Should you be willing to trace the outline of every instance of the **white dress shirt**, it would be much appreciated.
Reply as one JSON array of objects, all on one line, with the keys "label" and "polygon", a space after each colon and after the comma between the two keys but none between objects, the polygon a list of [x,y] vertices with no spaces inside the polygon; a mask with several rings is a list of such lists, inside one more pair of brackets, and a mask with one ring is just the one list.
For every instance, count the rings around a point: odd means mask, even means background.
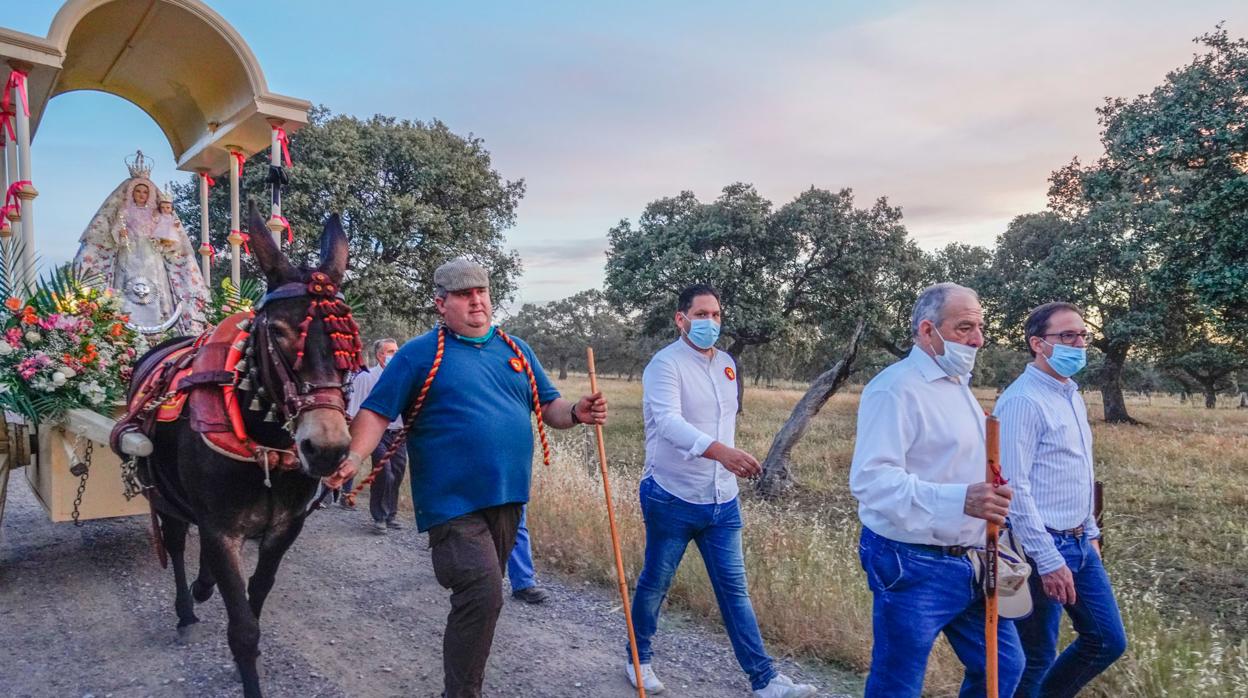
[{"label": "white dress shirt", "polygon": [[682,337],[655,354],[643,373],[643,414],[646,442],[646,460],[642,478],[652,477],[664,490],[685,501],[697,504],[710,504],[730,501],[738,495],[737,477],[716,461],[701,456],[714,441],[733,448],[735,441],[735,419],[738,405],[735,366],[731,356],[717,349],[708,357],[687,344]]},{"label": "white dress shirt", "polygon": [[850,474],[850,489],[859,502],[859,516],[865,527],[886,538],[907,543],[937,545],[983,545],[986,521],[963,514],[967,485],[986,480],[985,414],[969,388],[969,375],[951,379],[924,350],[914,346],[908,356],[883,370],[864,389],[858,411],[857,434]]},{"label": "white dress shirt", "polygon": [[1100,537],[1093,515],[1094,467],[1092,453],[1092,437],[1085,404],[1074,380],[1060,381],[1031,364],[1004,392],[997,402],[994,412],[1001,421],[1001,461],[1003,474],[1009,481],[1014,493],[1010,508],[1011,523],[1026,553],[1035,559],[1038,572],[1045,575],[1064,566],[1065,562],[1045,528],[1068,530],[1082,525],[1089,537]]},{"label": "white dress shirt", "polygon": [[[353,376],[351,384],[351,392],[347,407],[347,415],[354,418],[372,390],[380,379],[384,369],[379,365],[370,368],[366,367],[362,369]],[[387,430],[401,430],[403,423],[401,415],[388,425]]]}]

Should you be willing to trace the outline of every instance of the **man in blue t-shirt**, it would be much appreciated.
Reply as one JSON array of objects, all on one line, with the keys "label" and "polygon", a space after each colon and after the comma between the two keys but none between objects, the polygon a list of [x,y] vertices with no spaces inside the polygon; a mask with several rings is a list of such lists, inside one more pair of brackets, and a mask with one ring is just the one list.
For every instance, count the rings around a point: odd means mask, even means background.
[{"label": "man in blue t-shirt", "polygon": [[404,415],[417,398],[435,364],[440,336],[445,346],[433,381],[407,438],[413,498],[418,530],[428,531],[434,571],[439,584],[452,591],[451,608],[444,635],[445,697],[452,698],[480,697],[485,668],[502,602],[502,574],[514,545],[523,505],[528,502],[533,450],[531,417],[536,392],[544,425],[565,430],[577,424],[605,424],[608,404],[600,392],[574,402],[560,397],[528,344],[507,336],[493,326],[488,274],[484,268],[462,257],[442,265],[434,272],[435,306],[442,319],[441,326],[406,343],[390,361],[352,423],[350,453],[328,484],[333,488],[355,474],[361,461],[374,449],[392,420]]}]

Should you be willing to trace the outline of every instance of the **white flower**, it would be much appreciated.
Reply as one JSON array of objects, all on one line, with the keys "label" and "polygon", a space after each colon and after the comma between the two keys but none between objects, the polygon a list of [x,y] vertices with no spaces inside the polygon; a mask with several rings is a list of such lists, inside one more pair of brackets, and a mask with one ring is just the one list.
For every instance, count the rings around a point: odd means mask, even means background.
[{"label": "white flower", "polygon": [[67,380],[73,378],[77,375],[75,371],[68,367],[61,367],[60,372]]},{"label": "white flower", "polygon": [[57,371],[52,374],[52,381],[54,385],[59,386],[64,385],[67,380],[67,376],[61,371]]},{"label": "white flower", "polygon": [[6,341],[0,340],[0,356],[5,356],[12,353],[15,349]]},{"label": "white flower", "polygon": [[42,336],[37,332],[32,330],[27,332],[25,336],[26,341],[33,344],[42,341]]},{"label": "white flower", "polygon": [[8,392],[10,389],[8,384],[4,383],[0,383],[0,394],[4,394]]}]

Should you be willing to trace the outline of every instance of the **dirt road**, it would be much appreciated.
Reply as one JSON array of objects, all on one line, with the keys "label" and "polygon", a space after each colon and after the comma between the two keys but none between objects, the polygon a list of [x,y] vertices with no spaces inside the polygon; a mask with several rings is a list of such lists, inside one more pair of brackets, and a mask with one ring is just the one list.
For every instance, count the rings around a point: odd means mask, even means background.
[{"label": "dirt road", "polygon": [[[241,696],[225,640],[225,613],[217,595],[197,608],[202,633],[194,643],[178,644],[174,627],[172,574],[158,567],[142,517],[88,522],[83,528],[49,522],[19,473],[9,483],[9,500],[0,540],[0,696],[119,696]],[[316,512],[284,563],[262,619],[262,660],[268,696],[437,696],[441,690],[441,634],[449,604],[430,567],[425,537],[411,529],[381,537],[366,530],[366,513],[334,508]],[[484,692],[491,697],[601,696],[626,698],[635,694],[623,676],[625,637],[618,601],[609,590],[546,576],[552,599],[539,607],[508,600],[499,625]],[[655,667],[674,697],[749,696],[748,683],[737,667],[722,631],[668,612],[657,643]],[[822,667],[799,667],[786,660],[783,671],[823,687],[821,695],[862,694],[859,678]],[[192,535],[188,559],[197,560],[198,540]]]}]

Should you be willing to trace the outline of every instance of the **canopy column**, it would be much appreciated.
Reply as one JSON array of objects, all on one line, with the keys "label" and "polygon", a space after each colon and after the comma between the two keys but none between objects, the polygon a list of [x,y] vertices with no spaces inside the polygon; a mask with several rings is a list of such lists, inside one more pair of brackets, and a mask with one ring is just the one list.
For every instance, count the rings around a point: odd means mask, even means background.
[{"label": "canopy column", "polygon": [[26,77],[31,67],[19,62],[10,62],[11,72],[7,87],[14,116],[17,146],[18,179],[8,185],[15,188],[15,193],[20,202],[21,232],[21,254],[18,261],[19,281],[31,290],[36,283],[33,201],[39,195],[34,186],[31,164],[31,124],[26,86]]},{"label": "canopy column", "polygon": [[231,249],[231,281],[236,289],[240,288],[241,278],[241,260],[240,247],[243,240],[241,229],[240,194],[240,183],[241,173],[245,157],[238,146],[230,145],[226,147],[231,155],[231,163],[229,169],[230,203],[231,227],[229,237],[229,242]]},{"label": "canopy column", "polygon": [[209,197],[209,176],[206,170],[201,169],[198,173],[199,194],[201,215],[201,243],[199,250],[201,257],[201,272],[206,286],[211,287],[211,259],[213,251],[210,240]]}]

